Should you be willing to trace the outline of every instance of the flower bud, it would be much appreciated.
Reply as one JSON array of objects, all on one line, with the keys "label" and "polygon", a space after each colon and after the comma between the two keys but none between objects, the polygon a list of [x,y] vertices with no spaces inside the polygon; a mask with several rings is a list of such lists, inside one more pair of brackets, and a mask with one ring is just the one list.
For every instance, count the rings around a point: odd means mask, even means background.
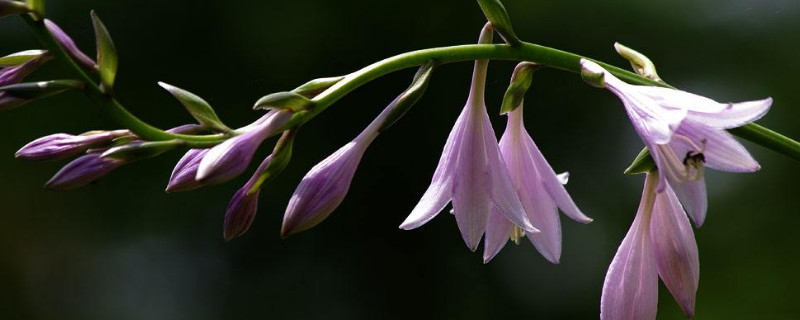
[{"label": "flower bud", "polygon": [[191,149],[180,159],[173,171],[167,186],[166,192],[179,192],[193,190],[204,186],[204,184],[197,181],[196,178],[199,165],[204,156],[208,153],[209,149]]},{"label": "flower bud", "polygon": [[294,92],[279,92],[277,93],[270,94],[259,99],[253,107],[254,110],[265,109],[263,110],[276,109],[296,112],[306,110],[310,108],[313,102],[304,96]]},{"label": "flower bud", "polygon": [[260,192],[260,188],[254,187],[257,182],[271,164],[273,158],[270,154],[262,163],[250,179],[232,198],[226,210],[223,229],[223,234],[225,241],[229,241],[246,233],[253,221],[257,212]]},{"label": "flower bud", "polygon": [[332,77],[315,79],[308,82],[293,90],[294,93],[299,94],[309,99],[313,98],[324,91],[331,87],[346,77],[340,76],[338,77]]},{"label": "flower bud", "polygon": [[59,26],[49,19],[45,19],[44,22],[45,27],[47,28],[51,35],[68,54],[82,67],[93,72],[97,72],[97,65],[95,61],[78,48],[73,39],[62,30]]},{"label": "flower bud", "polygon": [[531,62],[522,62],[516,66],[511,79],[511,82],[504,96],[501,108],[501,114],[506,114],[513,111],[522,104],[525,95],[529,89],[532,83],[532,79],[534,71],[541,67],[539,64]]},{"label": "flower bud", "polygon": [[219,118],[210,104],[200,97],[190,92],[163,82],[158,82],[159,85],[166,90],[182,103],[187,110],[198,122],[200,124],[210,129],[220,132],[227,132],[231,131]]},{"label": "flower bud", "polygon": [[5,86],[19,83],[30,74],[40,68],[43,64],[52,59],[52,56],[48,54],[44,54],[38,57],[33,58],[22,64],[17,66],[0,69],[0,86]]},{"label": "flower bud", "polygon": [[19,14],[23,14],[31,11],[29,7],[23,3],[17,1],[7,0],[0,0],[0,17],[4,17],[10,15]]},{"label": "flower bud", "polygon": [[580,59],[581,71],[581,76],[584,81],[588,84],[595,87],[601,88],[605,88],[605,79],[604,81],[605,70],[595,63],[593,63],[586,59]]},{"label": "flower bud", "polygon": [[504,6],[500,0],[478,0],[478,2],[487,19],[506,42],[513,46],[517,46],[521,44],[520,40],[516,35],[513,30],[510,18]]},{"label": "flower bud", "polygon": [[8,55],[0,58],[0,67],[13,67],[21,65],[33,59],[42,57],[49,52],[45,50],[27,50]]},{"label": "flower bud", "polygon": [[654,63],[646,56],[632,49],[615,42],[614,47],[618,54],[629,61],[632,67],[636,72],[637,74],[658,82],[663,82],[657,73]]},{"label": "flower bud", "polygon": [[74,160],[65,166],[52,178],[45,185],[46,188],[54,190],[69,190],[84,186],[102,177],[126,163],[125,161],[111,158],[102,158],[99,153],[91,153],[78,158]]},{"label": "flower bud", "polygon": [[210,149],[200,162],[197,172],[196,180],[205,184],[212,184],[224,182],[234,178],[242,173],[248,166],[255,152],[262,142],[268,137],[274,134],[276,130],[283,126],[291,117],[292,113],[285,111],[277,111],[263,122],[252,128],[240,135],[229,139],[222,143]]},{"label": "flower bud", "polygon": [[104,145],[121,136],[129,134],[128,130],[119,130],[115,131],[108,131],[92,132],[77,136],[75,135],[60,133],[50,135],[34,140],[23,147],[15,154],[16,158],[33,161],[51,161],[62,160],[68,158],[86,150]]}]

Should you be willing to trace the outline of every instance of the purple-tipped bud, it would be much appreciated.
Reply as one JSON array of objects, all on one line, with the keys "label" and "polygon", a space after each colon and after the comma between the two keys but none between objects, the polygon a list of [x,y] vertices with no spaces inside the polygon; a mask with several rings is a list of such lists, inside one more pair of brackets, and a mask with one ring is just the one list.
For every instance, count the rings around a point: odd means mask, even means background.
[{"label": "purple-tipped bud", "polygon": [[291,112],[276,110],[269,118],[256,126],[249,128],[250,130],[240,135],[230,139],[210,149],[200,162],[197,172],[196,180],[204,184],[213,184],[227,181],[236,177],[246,170],[252,159],[257,149],[265,139],[273,134],[289,120],[292,114]]},{"label": "purple-tipped bud", "polygon": [[174,169],[171,176],[166,189],[167,192],[179,192],[193,190],[204,186],[204,184],[197,181],[196,178],[199,165],[204,156],[208,153],[209,149],[191,149],[183,156]]},{"label": "purple-tipped bud", "polygon": [[35,71],[52,58],[52,56],[48,54],[42,54],[41,56],[31,59],[20,65],[12,67],[4,68],[0,72],[0,86],[5,86],[19,83],[29,75]]},{"label": "purple-tipped bud", "polygon": [[28,6],[21,2],[9,0],[0,0],[0,17],[16,14],[21,14],[26,13],[31,11]]},{"label": "purple-tipped bud", "polygon": [[74,160],[62,168],[51,180],[46,183],[45,187],[49,189],[58,190],[69,190],[84,186],[104,176],[125,163],[124,161],[110,158],[104,158],[100,157],[101,153],[91,153],[78,158]]},{"label": "purple-tipped bud", "polygon": [[225,241],[229,241],[247,232],[253,221],[257,212],[260,192],[260,188],[254,188],[261,175],[265,172],[272,159],[271,155],[264,160],[251,178],[232,198],[227,208],[224,221],[224,228],[223,232]]},{"label": "purple-tipped bud", "polygon": [[23,147],[17,152],[15,156],[21,159],[33,161],[49,161],[62,160],[68,158],[86,150],[104,145],[119,137],[130,133],[126,130],[113,131],[95,132],[77,136],[69,134],[59,133],[50,135],[34,140]]},{"label": "purple-tipped bud", "polygon": [[341,148],[311,169],[301,181],[290,200],[284,217],[281,234],[285,237],[308,229],[318,224],[326,218],[340,205],[347,193],[355,172],[362,157],[371,140],[356,139]]},{"label": "purple-tipped bud", "polygon": [[50,20],[45,19],[44,24],[53,37],[70,56],[79,64],[86,69],[96,72],[98,68],[96,62],[78,48],[74,41],[60,27]]}]

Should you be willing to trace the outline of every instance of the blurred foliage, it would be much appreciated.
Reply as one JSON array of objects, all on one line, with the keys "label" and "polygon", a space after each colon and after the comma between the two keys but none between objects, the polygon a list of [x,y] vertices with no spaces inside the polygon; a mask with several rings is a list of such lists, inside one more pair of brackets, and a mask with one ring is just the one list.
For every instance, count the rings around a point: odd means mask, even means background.
[{"label": "blurred foliage", "polygon": [[[163,188],[180,151],[128,166],[89,187],[70,193],[44,191],[40,187],[61,165],[25,163],[12,158],[18,147],[44,134],[116,128],[98,108],[76,92],[0,114],[0,201],[3,205],[0,227],[0,307],[6,319],[202,319],[511,318],[572,319],[597,318],[604,274],[635,213],[643,179],[620,174],[641,147],[618,100],[607,92],[589,87],[574,75],[552,70],[538,71],[526,100],[526,125],[555,170],[572,172],[568,190],[595,222],[585,226],[563,218],[564,251],[560,266],[547,263],[529,243],[508,246],[487,266],[463,245],[452,217],[444,213],[418,230],[407,232],[397,229],[426,188],[452,123],[466,100],[472,65],[464,62],[438,68],[422,101],[371,146],[343,205],[322,225],[284,241],[278,237],[283,211],[297,182],[309,168],[355,136],[379,111],[407,86],[413,70],[396,73],[359,89],[303,128],[296,140],[294,160],[284,174],[262,192],[261,209],[249,234],[227,244],[222,241],[222,218],[229,198],[247,178],[189,193],[165,194]],[[140,117],[164,128],[192,121],[190,115],[155,83],[165,81],[205,97],[230,126],[241,126],[257,118],[251,104],[266,93],[292,89],[310,79],[349,73],[374,61],[413,49],[474,42],[485,19],[477,4],[460,0],[296,1],[124,1],[72,0],[48,2],[47,11],[87,53],[95,52],[89,10],[96,9],[115,40],[120,59],[116,89],[121,101]],[[800,138],[800,95],[797,90],[800,2],[788,0],[631,1],[549,1],[505,0],[516,31],[521,39],[580,53],[623,66],[629,65],[611,47],[616,40],[650,56],[668,83],[724,102],[774,97],[773,110],[760,122],[791,137]],[[709,172],[710,212],[705,226],[696,231],[702,264],[696,316],[701,319],[792,319],[799,311],[796,289],[800,283],[800,247],[797,240],[800,164],[746,143],[764,168],[759,173],[738,175]],[[0,19],[0,55],[38,47],[19,18]],[[491,115],[497,114],[514,62],[492,62],[487,97]],[[662,286],[659,319],[682,319],[678,306]],[[63,78],[64,70],[53,62],[35,78]],[[505,119],[492,116],[499,135]]]}]

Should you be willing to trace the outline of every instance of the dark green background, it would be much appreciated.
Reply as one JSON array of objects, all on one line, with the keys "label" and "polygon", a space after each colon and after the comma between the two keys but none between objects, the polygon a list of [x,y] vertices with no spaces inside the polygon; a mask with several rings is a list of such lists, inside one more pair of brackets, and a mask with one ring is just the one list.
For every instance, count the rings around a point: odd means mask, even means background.
[{"label": "dark green background", "polygon": [[[29,141],[46,134],[117,128],[79,93],[67,94],[0,114],[0,204],[0,312],[3,319],[239,319],[243,318],[342,319],[366,318],[559,319],[597,318],[604,273],[632,220],[640,194],[643,177],[620,174],[641,146],[618,100],[608,92],[588,87],[575,75],[548,69],[538,73],[527,99],[526,125],[555,170],[573,173],[568,189],[579,205],[596,222],[583,226],[565,218],[562,264],[550,265],[527,243],[507,246],[488,266],[464,246],[453,219],[444,213],[417,231],[402,231],[397,228],[426,189],[452,123],[466,99],[472,64],[462,63],[440,67],[422,101],[368,150],[344,204],[327,220],[312,230],[283,241],[278,237],[283,210],[297,182],[311,166],[354,137],[410,81],[411,70],[387,76],[354,92],[307,125],[299,134],[294,161],[283,175],[263,191],[260,213],[248,234],[228,244],[222,241],[222,217],[229,198],[247,178],[189,193],[165,194],[163,190],[179,152],[125,167],[93,185],[70,193],[45,191],[40,187],[61,165],[17,162],[12,153]],[[180,105],[155,84],[162,80],[206,97],[229,125],[241,126],[258,117],[249,107],[265,93],[288,90],[312,78],[348,73],[379,59],[414,49],[474,42],[484,19],[475,1],[454,0],[134,1],[47,1],[49,14],[87,51],[94,51],[89,9],[96,9],[114,36],[121,58],[117,89],[120,100],[141,118],[164,128],[191,121]],[[506,0],[518,34],[525,40],[584,54],[622,66],[628,64],[613,52],[614,40],[643,51],[657,63],[661,76],[673,85],[726,102],[774,97],[773,110],[759,123],[800,139],[800,63],[800,2],[791,0],[623,1],[550,1]],[[746,142],[764,168],[756,174],[707,173],[710,209],[706,224],[696,234],[700,250],[701,276],[696,312],[698,319],[793,319],[800,315],[798,222],[800,163]],[[38,46],[19,18],[0,19],[0,55]],[[487,100],[491,114],[496,114],[513,62],[491,63]],[[660,319],[682,319],[678,306],[662,286],[659,313]],[[51,63],[36,79],[67,77],[57,63]],[[505,119],[493,116],[498,135]]]}]

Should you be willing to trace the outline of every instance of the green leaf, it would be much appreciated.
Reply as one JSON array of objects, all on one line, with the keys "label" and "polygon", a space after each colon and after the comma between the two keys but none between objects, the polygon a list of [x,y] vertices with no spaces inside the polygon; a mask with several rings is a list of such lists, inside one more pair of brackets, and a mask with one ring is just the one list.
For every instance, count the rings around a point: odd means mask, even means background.
[{"label": "green leaf", "polygon": [[0,67],[12,67],[21,65],[31,60],[42,56],[48,52],[45,50],[29,50],[25,51],[19,52],[13,54],[2,57],[0,57]]},{"label": "green leaf", "polygon": [[637,156],[633,161],[629,167],[624,171],[624,174],[629,175],[647,173],[657,169],[656,165],[647,148],[644,148]]},{"label": "green leaf", "polygon": [[420,67],[421,68],[416,73],[411,85],[392,102],[391,110],[379,129],[380,132],[384,131],[396,122],[400,118],[414,105],[419,101],[424,94],[430,81],[431,76],[435,65],[433,61],[431,61]]},{"label": "green leaf", "polygon": [[512,76],[511,82],[504,96],[501,107],[500,114],[505,114],[513,111],[520,106],[524,98],[532,83],[533,72],[542,66],[532,62],[522,62],[516,67]]},{"label": "green leaf", "polygon": [[487,19],[498,33],[502,36],[507,43],[513,46],[519,46],[521,42],[514,32],[510,18],[504,6],[500,0],[477,0],[483,12]]},{"label": "green leaf", "polygon": [[172,95],[184,105],[187,110],[198,122],[200,124],[216,131],[225,132],[231,131],[230,128],[223,124],[212,107],[202,98],[190,92],[163,82],[159,82],[158,84]]},{"label": "green leaf", "polygon": [[135,142],[111,148],[104,152],[101,157],[106,158],[110,158],[127,161],[135,161],[154,157],[162,154],[184,144],[184,142],[180,140],[169,140],[167,141],[139,142]]},{"label": "green leaf", "polygon": [[97,62],[103,88],[106,92],[112,92],[118,66],[118,57],[116,48],[105,26],[96,14],[95,11],[91,11],[91,16],[96,36],[97,56]]},{"label": "green leaf", "polygon": [[346,77],[341,76],[337,77],[333,77],[314,79],[295,89],[291,91],[306,97],[310,99],[313,98],[320,93],[326,90],[340,81]]},{"label": "green leaf", "polygon": [[263,109],[279,109],[288,110],[295,112],[306,110],[312,106],[313,102],[307,98],[295,92],[278,92],[263,97],[257,101],[253,108],[254,110]]}]

